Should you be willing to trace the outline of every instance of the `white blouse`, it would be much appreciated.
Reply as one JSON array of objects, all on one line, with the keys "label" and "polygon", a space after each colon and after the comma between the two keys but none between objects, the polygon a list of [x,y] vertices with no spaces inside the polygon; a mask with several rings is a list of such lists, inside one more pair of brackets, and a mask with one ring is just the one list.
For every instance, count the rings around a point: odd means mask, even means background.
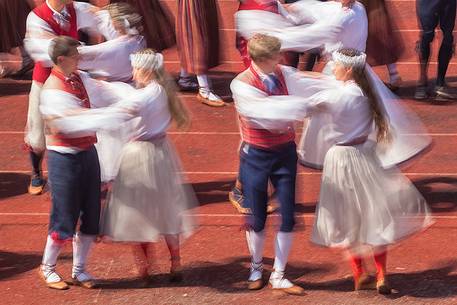
[{"label": "white blouse", "polygon": [[127,84],[117,83],[118,89],[124,91],[124,100],[118,104],[120,106],[129,109],[135,113],[135,117],[132,121],[132,140],[150,140],[164,135],[169,127],[171,120],[171,116],[168,104],[168,98],[165,90],[161,85],[154,81],[147,86],[141,89],[137,89]]}]

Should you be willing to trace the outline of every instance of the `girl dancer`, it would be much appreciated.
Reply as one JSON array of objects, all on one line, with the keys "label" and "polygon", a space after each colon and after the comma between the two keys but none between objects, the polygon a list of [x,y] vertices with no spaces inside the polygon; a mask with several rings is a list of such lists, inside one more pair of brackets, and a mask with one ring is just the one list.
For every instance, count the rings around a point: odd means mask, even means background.
[{"label": "girl dancer", "polygon": [[373,89],[375,82],[365,64],[366,54],[353,49],[342,49],[333,53],[334,66],[334,75],[341,83],[332,90],[324,90],[313,97],[315,106],[322,102],[321,107],[330,115],[332,124],[327,126],[323,131],[334,143],[325,156],[319,203],[316,210],[315,224],[312,235],[312,241],[320,245],[331,247],[341,247],[349,250],[354,277],[355,290],[364,289],[370,286],[363,268],[363,257],[372,249],[377,271],[376,289],[382,294],[390,294],[391,290],[386,277],[387,246],[423,229],[431,224],[431,219],[426,202],[414,186],[395,168],[384,170],[375,150],[376,144],[368,140],[374,124],[376,135],[375,142],[389,144],[390,135],[396,132],[389,123],[389,119],[382,103]]},{"label": "girl dancer", "polygon": [[[176,95],[172,80],[164,70],[162,55],[147,49],[130,56],[134,70],[133,76],[137,89],[125,84],[119,84],[131,102],[122,105],[137,113],[133,138],[122,150],[121,154],[119,171],[114,181],[111,196],[103,217],[101,228],[102,234],[113,241],[149,243],[156,242],[163,235],[171,254],[171,267],[170,271],[173,280],[180,279],[181,264],[180,259],[180,234],[189,235],[192,227],[191,221],[183,214],[188,208],[195,206],[196,200],[192,191],[184,187],[180,171],[179,160],[173,148],[166,135],[167,130],[172,120],[176,121],[179,128],[189,124],[189,118],[185,109]],[[148,277],[146,264],[141,272],[144,277]],[[143,244],[142,248],[147,256],[147,244]]]}]

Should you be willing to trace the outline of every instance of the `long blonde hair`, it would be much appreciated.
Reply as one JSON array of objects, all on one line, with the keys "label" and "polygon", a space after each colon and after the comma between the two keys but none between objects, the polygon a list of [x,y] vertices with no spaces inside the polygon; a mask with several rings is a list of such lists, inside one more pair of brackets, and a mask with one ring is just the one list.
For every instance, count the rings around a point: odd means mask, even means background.
[{"label": "long blonde hair", "polygon": [[182,101],[177,95],[177,87],[174,79],[162,68],[155,71],[156,79],[159,84],[164,88],[168,98],[168,105],[170,113],[178,128],[181,129],[186,129],[190,126],[191,120],[189,112],[182,102]]},{"label": "long blonde hair", "polygon": [[[366,70],[365,66],[359,67],[354,66],[352,69],[352,75],[354,80],[357,84],[362,90],[368,99],[377,131],[377,142],[386,142],[390,141],[390,134],[388,120],[382,111],[380,105],[380,103],[377,96],[374,92],[372,88],[368,79]],[[342,54],[350,57],[359,56],[361,53],[357,50],[350,48],[344,48],[337,51]]]},{"label": "long blonde hair", "polygon": [[[151,61],[152,65],[148,65],[150,70],[149,72],[154,76],[156,81],[163,87],[167,95],[168,101],[168,107],[172,118],[176,123],[177,127],[180,129],[184,129],[189,127],[191,121],[190,116],[188,111],[177,94],[177,87],[175,82],[173,78],[167,73],[163,67],[163,63],[155,63]],[[135,53],[135,55],[149,55],[157,60],[157,54],[162,58],[161,54],[156,53],[151,49],[144,49]]]}]

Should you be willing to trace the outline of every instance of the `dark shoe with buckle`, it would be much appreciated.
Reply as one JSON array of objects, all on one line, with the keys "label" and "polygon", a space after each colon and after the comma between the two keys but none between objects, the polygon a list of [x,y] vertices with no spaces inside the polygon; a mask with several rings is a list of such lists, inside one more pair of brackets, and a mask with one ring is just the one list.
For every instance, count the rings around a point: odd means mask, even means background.
[{"label": "dark shoe with buckle", "polygon": [[34,175],[31,180],[30,184],[28,188],[28,193],[31,195],[39,195],[43,192],[45,184],[45,180],[39,175]]},{"label": "dark shoe with buckle", "polygon": [[379,294],[386,295],[390,295],[392,292],[392,290],[390,286],[387,281],[387,279],[383,278],[378,280],[376,284],[376,288]]},{"label": "dark shoe with buckle", "polygon": [[385,85],[393,92],[397,92],[402,84],[402,79],[398,74],[390,75],[390,81]]},{"label": "dark shoe with buckle", "polygon": [[426,85],[418,85],[415,92],[414,98],[418,100],[422,100],[428,98],[429,96]]},{"label": "dark shoe with buckle", "polygon": [[191,77],[180,77],[178,80],[178,85],[181,91],[187,91],[194,92],[198,90],[199,88],[199,86],[197,82]]},{"label": "dark shoe with buckle", "polygon": [[170,271],[170,276],[169,281],[173,283],[178,283],[183,281],[183,277],[182,268],[181,266],[177,267],[172,267]]},{"label": "dark shoe with buckle", "polygon": [[438,101],[446,101],[453,100],[457,99],[457,96],[455,90],[449,87],[444,85],[445,86],[436,86],[435,89],[435,100]]}]

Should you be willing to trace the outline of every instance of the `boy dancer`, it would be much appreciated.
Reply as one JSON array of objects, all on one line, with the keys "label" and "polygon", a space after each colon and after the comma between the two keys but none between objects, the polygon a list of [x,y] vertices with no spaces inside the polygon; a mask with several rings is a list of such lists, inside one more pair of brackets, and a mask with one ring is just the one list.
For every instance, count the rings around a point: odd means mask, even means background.
[{"label": "boy dancer", "polygon": [[[249,250],[252,256],[248,288],[252,290],[261,289],[264,283],[262,279],[263,267],[263,251],[265,239],[265,224],[267,216],[268,184],[269,179],[275,188],[280,205],[282,220],[281,228],[276,237],[274,270],[269,281],[273,289],[281,290],[290,294],[302,295],[305,291],[300,287],[295,285],[285,278],[285,269],[292,242],[292,233],[294,225],[295,187],[297,164],[297,159],[294,128],[292,123],[286,123],[274,132],[257,126],[251,118],[240,115],[240,128],[243,141],[240,151],[240,178],[243,185],[243,191],[247,205],[252,209],[252,215],[248,216],[248,227],[246,234]],[[258,34],[248,41],[248,51],[252,62],[250,67],[239,75],[232,83],[231,87],[238,112],[242,114],[240,100],[246,95],[253,95],[257,98],[267,98],[272,95],[287,95],[288,91],[284,77],[279,65],[281,44],[279,40],[270,36]]]},{"label": "boy dancer", "polygon": [[35,61],[35,65],[31,90],[29,96],[29,104],[26,129],[25,142],[30,151],[30,157],[32,165],[32,176],[28,191],[33,195],[38,195],[42,193],[45,183],[42,176],[41,165],[44,154],[45,146],[45,139],[43,127],[43,122],[39,110],[40,94],[42,86],[50,74],[52,63],[47,53],[50,40],[57,36],[62,35],[78,39],[78,30],[85,28],[92,30],[97,30],[107,38],[113,38],[113,35],[117,35],[112,29],[109,22],[99,19],[91,10],[92,6],[90,4],[68,0],[48,0],[34,9],[29,15],[27,19],[27,33],[24,41],[26,49],[31,56]]},{"label": "boy dancer", "polygon": [[[84,121],[75,122],[75,118],[83,117],[92,104],[83,81],[88,77],[77,72],[79,54],[77,49],[79,42],[71,37],[61,36],[52,40],[49,55],[55,64],[41,91],[41,103],[40,108],[48,130],[47,139],[49,179],[51,186],[52,207],[49,226],[49,231],[43,257],[40,273],[49,288],[63,290],[69,287],[56,272],[56,262],[64,242],[73,239],[73,257],[72,280],[73,284],[92,289],[95,285],[94,279],[85,271],[85,263],[91,245],[99,231],[100,205],[100,170],[97,152],[94,146],[97,140],[95,135],[96,125],[102,123],[114,126],[130,117],[122,108],[102,111],[108,117],[110,112],[121,120],[110,122],[103,120],[97,120],[89,117]],[[78,219],[80,222],[80,231],[75,234]],[[72,120],[70,124],[67,120]]]}]

